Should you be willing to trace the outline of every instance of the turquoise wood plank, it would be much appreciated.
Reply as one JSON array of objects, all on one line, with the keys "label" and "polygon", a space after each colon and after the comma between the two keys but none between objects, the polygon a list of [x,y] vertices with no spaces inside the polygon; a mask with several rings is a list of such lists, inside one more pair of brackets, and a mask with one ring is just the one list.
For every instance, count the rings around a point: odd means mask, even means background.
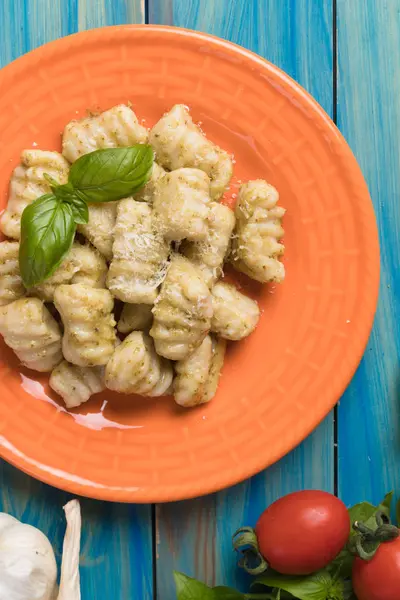
[{"label": "turquoise wood plank", "polygon": [[337,5],[338,15],[338,124],[356,155],[366,178],[374,204],[379,227],[381,246],[381,280],[379,304],[373,332],[363,361],[338,410],[339,458],[339,485],[341,494],[347,503],[353,503],[362,498],[377,502],[386,491],[393,489],[400,495],[400,414],[399,391],[400,337],[400,216],[399,203],[400,181],[400,151],[399,147],[400,125],[400,0],[388,0],[366,3],[362,0],[339,0]]},{"label": "turquoise wood plank", "polygon": [[[312,436],[291,454],[267,471],[241,485],[204,499],[157,507],[157,581],[158,597],[167,600],[175,600],[171,573],[173,569],[182,570],[207,582],[243,585],[242,577],[235,568],[235,559],[231,550],[231,533],[241,524],[254,524],[258,515],[271,501],[290,491],[307,487],[333,490],[334,469],[333,418],[330,414]],[[261,54],[282,68],[309,90],[331,115],[333,105],[332,82],[332,1],[318,2],[311,0],[250,0],[243,2],[196,0],[149,0],[149,22],[167,23],[205,31],[228,39]]]},{"label": "turquoise wood plank", "polygon": [[[82,500],[83,528],[81,569],[82,587],[82,598],[99,598],[106,600],[125,600],[130,597],[146,600],[153,598],[152,537],[151,506],[139,507]],[[0,0],[0,23],[8,23],[7,35],[2,37],[0,44],[0,67],[25,52],[46,42],[79,30],[102,25],[137,22],[144,22],[144,6],[140,0],[89,0],[85,2],[74,0]],[[48,535],[60,559],[64,530],[64,521],[62,507],[70,497],[66,494],[35,481],[0,460],[0,511],[5,511],[28,523],[37,526]]]}]

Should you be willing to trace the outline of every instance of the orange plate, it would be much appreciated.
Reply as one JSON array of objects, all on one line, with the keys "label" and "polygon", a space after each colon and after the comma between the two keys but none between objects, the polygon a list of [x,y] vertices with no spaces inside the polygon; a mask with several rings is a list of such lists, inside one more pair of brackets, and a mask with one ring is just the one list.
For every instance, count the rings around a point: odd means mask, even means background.
[{"label": "orange plate", "polygon": [[5,206],[9,178],[23,148],[60,149],[60,134],[68,121],[84,115],[87,109],[102,109],[130,101],[138,116],[150,127],[174,103],[186,103],[210,139],[236,155],[235,174],[226,202],[236,197],[240,181],[263,177],[277,187],[287,214],[284,221],[287,278],[282,286],[260,286],[241,277],[242,288],[259,301],[263,314],[256,332],[243,342],[230,345],[217,396],[209,405],[190,410],[179,409],[171,399],[149,399],[104,393],[74,412],[65,412],[47,386],[48,378],[21,368],[12,353],[1,345],[0,456],[36,478],[74,493],[114,501],[153,502],[176,500],[209,493],[243,480],[276,461],[305,438],[337,402],[353,374],[364,351],[376,307],[379,273],[379,248],[373,208],[360,169],[340,133],[318,104],[300,87],[276,67],[244,49],[214,37],[171,27],[128,26],[99,29],[67,37],[31,52],[0,71],[0,198]]}]

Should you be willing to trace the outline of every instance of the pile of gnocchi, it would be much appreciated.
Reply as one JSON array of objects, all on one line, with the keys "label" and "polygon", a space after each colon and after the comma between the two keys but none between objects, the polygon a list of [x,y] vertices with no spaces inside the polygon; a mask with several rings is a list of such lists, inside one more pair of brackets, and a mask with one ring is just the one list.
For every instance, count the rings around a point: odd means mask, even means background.
[{"label": "pile of gnocchi", "polygon": [[[191,407],[210,401],[216,393],[227,340],[238,341],[253,333],[261,314],[257,303],[223,280],[224,263],[228,262],[237,270],[262,283],[283,281],[285,273],[281,258],[284,253],[282,220],[285,210],[278,205],[279,195],[275,188],[263,180],[248,181],[241,186],[234,211],[219,202],[229,185],[233,172],[233,163],[230,155],[207,139],[184,105],[176,105],[160,119],[150,131],[143,126],[129,106],[118,105],[100,114],[69,123],[63,132],[62,153],[33,149],[23,151],[20,164],[11,177],[8,204],[0,219],[0,229],[9,239],[0,243],[0,333],[25,367],[41,372],[50,372],[50,386],[64,401],[68,408],[77,407],[106,388],[122,393],[154,397],[172,394],[180,406]],[[70,165],[80,157],[97,149],[129,146],[150,143],[156,155],[148,182],[134,196],[117,201],[89,205],[89,223],[79,225],[75,241],[58,269],[41,284],[29,289],[24,288],[19,269],[18,255],[22,213],[29,204],[51,190],[47,174],[62,184],[67,182]],[[124,304],[118,322],[114,318],[115,302]]]}]

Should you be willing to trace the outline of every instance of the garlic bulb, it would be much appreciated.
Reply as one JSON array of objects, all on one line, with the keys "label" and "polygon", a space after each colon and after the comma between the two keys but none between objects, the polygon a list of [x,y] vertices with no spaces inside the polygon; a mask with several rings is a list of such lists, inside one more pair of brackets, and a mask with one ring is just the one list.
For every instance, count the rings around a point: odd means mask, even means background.
[{"label": "garlic bulb", "polygon": [[52,547],[46,536],[40,531],[32,526],[23,524],[6,514],[0,512],[0,600],[52,600],[57,574],[57,565]]},{"label": "garlic bulb", "polygon": [[73,500],[64,507],[67,521],[67,528],[64,540],[60,589],[57,596],[57,565],[52,547],[46,536],[36,528],[22,523],[16,519],[4,513],[0,513],[0,600],[80,600],[79,563],[81,521],[79,501]]}]

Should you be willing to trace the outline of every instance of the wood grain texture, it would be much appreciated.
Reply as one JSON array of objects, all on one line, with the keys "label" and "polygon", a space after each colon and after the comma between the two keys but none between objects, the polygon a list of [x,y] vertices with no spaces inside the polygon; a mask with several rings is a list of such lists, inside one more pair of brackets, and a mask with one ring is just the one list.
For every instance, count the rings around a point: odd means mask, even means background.
[{"label": "wood grain texture", "polygon": [[[130,597],[146,600],[153,598],[152,543],[151,506],[139,507],[82,500],[83,523],[81,569],[82,599],[99,598],[103,600],[125,600]],[[0,0],[0,23],[8,23],[7,35],[2,37],[0,48],[0,67],[27,51],[56,38],[87,28],[123,23],[144,22],[144,6],[142,0],[89,0],[85,2],[74,0]],[[65,525],[62,507],[69,498],[67,494],[44,485],[21,473],[0,460],[0,511],[4,511],[43,530],[54,545],[58,559],[60,559]]]},{"label": "wood grain texture", "polygon": [[[202,499],[157,507],[157,581],[158,597],[163,600],[175,600],[172,571],[176,568],[210,583],[243,586],[243,578],[235,566],[235,558],[231,549],[231,535],[236,528],[243,524],[254,524],[258,515],[271,501],[288,492],[303,488],[317,488],[333,490],[334,466],[333,439],[333,418],[330,414],[317,430],[297,449],[267,471],[242,484],[221,493]],[[308,0],[249,0],[245,2],[194,0],[149,0],[149,22],[167,23],[208,32],[238,43],[262,55],[283,69],[310,91],[328,112],[332,113],[333,98],[332,89],[332,5],[330,1],[319,3]]]},{"label": "wood grain texture", "polygon": [[399,204],[400,184],[400,151],[399,147],[400,127],[400,0],[384,0],[368,3],[361,0],[338,0],[338,124],[353,150],[366,178],[374,204],[380,233],[381,251],[381,275],[380,298],[373,332],[364,358],[352,383],[343,397],[338,410],[339,458],[339,488],[344,501],[349,504],[365,498],[377,503],[386,491],[393,489],[400,495],[400,405],[399,401],[400,367],[400,326],[399,322],[400,300],[400,214]]}]

